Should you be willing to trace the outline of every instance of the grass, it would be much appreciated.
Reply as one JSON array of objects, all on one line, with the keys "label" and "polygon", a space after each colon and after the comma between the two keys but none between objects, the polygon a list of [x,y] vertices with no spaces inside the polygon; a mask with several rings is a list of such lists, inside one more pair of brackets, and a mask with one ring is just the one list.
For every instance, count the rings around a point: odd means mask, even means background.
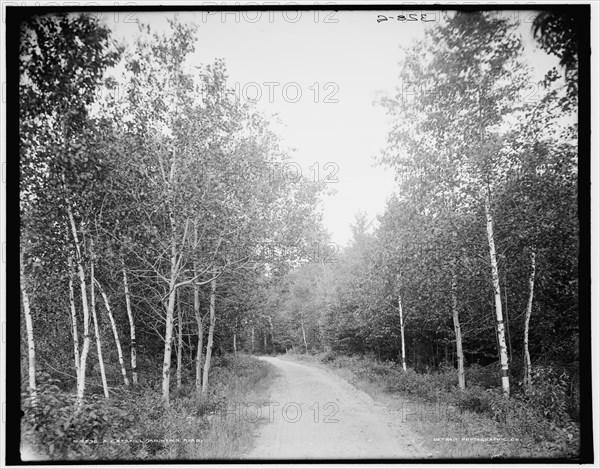
[{"label": "grass", "polygon": [[242,413],[240,405],[263,401],[276,372],[272,365],[248,355],[215,357],[209,380],[211,390],[206,398],[197,398],[194,384],[185,384],[171,392],[171,406],[164,408],[158,388],[140,387],[132,390],[121,388],[108,401],[96,395],[89,396],[79,412],[76,407],[73,393],[61,389],[60,382],[49,377],[42,379],[39,388],[39,404],[35,410],[24,393],[25,416],[22,422],[22,455],[37,460],[171,460],[177,459],[208,460],[221,459],[226,460],[242,458],[251,448],[255,432],[263,421]]},{"label": "grass", "polygon": [[565,396],[560,394],[560,380],[547,370],[537,371],[538,391],[526,396],[516,393],[515,397],[505,398],[499,393],[495,369],[475,366],[466,369],[467,391],[461,392],[456,385],[456,373],[454,369],[445,369],[429,374],[419,374],[410,369],[405,373],[400,366],[392,362],[383,363],[372,358],[339,356],[327,352],[315,355],[299,355],[287,354],[283,358],[301,361],[332,371],[400,415],[404,423],[417,435],[421,437],[424,444],[436,458],[483,458],[487,459],[526,458],[556,458],[575,459],[579,452],[579,427],[565,410]]}]

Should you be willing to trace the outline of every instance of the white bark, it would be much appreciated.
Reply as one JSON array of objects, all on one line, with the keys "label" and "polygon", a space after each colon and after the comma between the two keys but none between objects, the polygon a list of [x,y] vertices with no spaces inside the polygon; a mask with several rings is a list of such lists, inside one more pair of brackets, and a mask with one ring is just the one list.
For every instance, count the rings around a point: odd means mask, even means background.
[{"label": "white bark", "polygon": [[511,339],[510,328],[510,323],[508,302],[507,287],[507,273],[505,269],[504,276],[504,310],[506,317],[506,329],[508,358],[509,366],[512,362],[512,355],[513,351]]},{"label": "white bark", "polygon": [[213,339],[216,320],[215,308],[216,290],[216,279],[211,280],[210,308],[209,330],[206,351],[206,355],[204,367],[202,389],[202,395],[206,397],[208,390],[208,381],[213,345]]},{"label": "white bark", "polygon": [[[198,328],[198,339],[196,361],[196,389],[197,395],[201,395],[202,385],[202,361],[203,351],[202,353],[203,345],[203,321],[201,315],[200,309],[199,286],[194,285],[194,310]],[[195,276],[197,270],[195,264]]]},{"label": "white bark", "polygon": [[127,387],[130,384],[127,375],[123,357],[122,349],[115,320],[114,319],[107,294],[105,292],[98,281],[96,279],[96,284],[98,287],[103,298],[107,312],[111,325],[112,330],[118,354],[118,357],[121,369],[121,373],[125,384]]},{"label": "white bark", "polygon": [[[177,282],[179,273],[181,257],[177,247],[177,233],[176,220],[171,210],[169,213],[169,219],[171,231],[170,250],[170,276],[168,286],[168,300],[165,306],[166,310],[165,327],[165,341],[163,359],[162,382],[162,390],[164,405],[168,408],[170,401],[170,378],[173,336],[174,317],[177,289]],[[170,190],[173,183],[175,171],[175,162],[173,161],[169,174],[169,179],[165,179],[166,187]],[[162,170],[163,164],[162,159],[159,160]]]},{"label": "white bark", "polygon": [[462,343],[461,327],[460,325],[458,307],[456,274],[453,274],[451,291],[452,297],[452,310],[454,327],[455,331],[458,374],[458,382],[460,390],[465,390],[464,357]]},{"label": "white bark", "polygon": [[524,340],[524,383],[526,390],[530,391],[532,386],[531,377],[531,359],[529,349],[529,326],[532,310],[536,269],[536,253],[533,248],[530,255],[531,269],[529,281],[529,295],[525,317]]},{"label": "white bark", "polygon": [[105,398],[109,398],[109,393],[102,351],[101,339],[97,317],[95,295],[95,274],[94,263],[92,259],[90,270],[91,282],[90,280],[91,294],[91,309],[94,326],[98,358],[104,394]]},{"label": "white bark", "polygon": [[[198,397],[201,396],[202,388],[202,367],[203,345],[203,319],[200,310],[200,289],[199,285],[195,284],[193,285],[194,299],[194,314],[196,319],[198,331],[197,353],[196,358],[196,377],[195,381],[196,385],[196,393]],[[198,247],[198,237],[197,220],[194,223],[194,246]],[[198,275],[198,264],[195,259],[193,263],[194,275],[195,279]]]},{"label": "white bark", "polygon": [[21,252],[20,257],[20,286],[22,295],[23,309],[25,317],[28,348],[28,367],[29,389],[33,406],[37,405],[36,365],[35,358],[35,343],[33,333],[33,321],[30,306],[30,302],[27,290],[27,285],[23,261],[23,255]]},{"label": "white bark", "polygon": [[135,323],[133,314],[131,304],[128,280],[124,261],[122,261],[122,270],[126,304],[130,328],[131,365],[132,369],[132,380],[134,385],[138,385],[137,359],[136,342],[136,334]]},{"label": "white bark", "polygon": [[301,316],[301,328],[304,346],[305,350],[305,354],[308,354],[308,349],[307,344],[306,335],[305,331],[303,318]]},{"label": "white bark", "polygon": [[177,388],[180,388],[182,384],[182,364],[183,342],[183,330],[182,313],[179,294],[177,294],[177,302],[178,324],[178,335],[177,358],[177,363],[176,376]]},{"label": "white bark", "polygon": [[[171,232],[170,247],[170,275],[168,285],[168,300],[165,305],[166,310],[164,348],[162,372],[162,394],[165,407],[168,407],[170,403],[170,379],[172,348],[174,312],[175,305],[178,274],[179,268],[177,244],[176,238],[177,228],[175,218],[173,214],[172,207],[169,207],[169,220]],[[162,152],[159,152],[158,159],[163,181],[165,185],[164,189],[167,197],[172,195],[174,179],[176,172],[176,164],[175,157],[172,161],[167,176]]]},{"label": "white bark", "polygon": [[73,264],[72,259],[70,256],[68,260],[69,268],[69,294],[71,314],[72,324],[72,331],[74,351],[75,365],[76,370],[77,382],[79,382],[80,370],[80,359],[79,344],[78,331],[77,318],[74,294],[73,278]]},{"label": "white bark", "polygon": [[507,397],[510,395],[509,370],[508,359],[506,344],[503,318],[499,277],[493,227],[493,218],[491,212],[489,191],[485,200],[486,227],[491,266],[492,280],[493,284],[497,333],[499,349],[501,369],[502,385],[503,394]]},{"label": "white bark", "polygon": [[84,396],[87,358],[89,350],[90,342],[89,326],[90,318],[84,267],[82,258],[81,247],[73,214],[70,205],[67,205],[67,212],[71,227],[72,235],[74,240],[77,253],[77,266],[80,283],[83,313],[83,322],[84,334],[83,345],[80,357],[80,373],[78,377],[77,392],[77,396],[78,404],[81,405]]},{"label": "white bark", "polygon": [[402,366],[404,371],[407,371],[406,359],[405,338],[405,327],[403,315],[403,311],[401,297],[402,296],[398,295],[398,307],[400,323],[401,339],[401,348]]},{"label": "white bark", "polygon": [[166,305],[165,343],[165,346],[163,359],[162,382],[162,393],[165,406],[169,406],[170,396],[170,374],[172,349],[174,312],[175,302],[175,279],[173,275],[170,285],[169,284],[170,290],[168,301]]},{"label": "white bark", "polygon": [[87,296],[87,289],[84,270],[80,260],[78,260],[78,267],[80,282],[81,294],[84,314],[83,321],[83,344],[80,359],[80,371],[79,380],[77,388],[77,395],[80,402],[82,401],[85,391],[85,384],[87,360],[90,344],[90,340],[89,321],[90,317],[89,312],[89,308]]}]

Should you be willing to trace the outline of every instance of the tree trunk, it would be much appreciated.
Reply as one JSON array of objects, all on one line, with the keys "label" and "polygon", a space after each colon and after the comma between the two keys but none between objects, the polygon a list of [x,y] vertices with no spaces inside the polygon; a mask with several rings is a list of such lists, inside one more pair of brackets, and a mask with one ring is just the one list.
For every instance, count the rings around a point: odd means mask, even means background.
[{"label": "tree trunk", "polygon": [[504,278],[504,309],[506,316],[506,332],[508,344],[508,361],[510,365],[512,362],[512,350],[513,350],[512,346],[510,330],[509,310],[508,306],[507,291],[507,273],[505,269]]},{"label": "tree trunk", "polygon": [[189,354],[188,359],[190,364],[193,364],[194,362],[194,356],[193,347],[191,343],[190,342],[188,349]]},{"label": "tree trunk", "polygon": [[136,331],[133,313],[132,310],[130,296],[128,281],[124,260],[122,258],[122,270],[126,304],[130,328],[130,338],[131,356],[132,378],[134,386],[138,384],[137,358],[136,341]]},{"label": "tree trunk", "polygon": [[255,347],[255,328],[256,327],[252,326],[251,331],[251,353],[254,353]]},{"label": "tree trunk", "polygon": [[77,265],[80,284],[83,312],[84,333],[83,346],[80,357],[80,372],[77,385],[77,397],[78,405],[81,405],[85,391],[85,384],[87,357],[89,350],[90,342],[89,327],[90,317],[86,282],[80,243],[74,218],[70,205],[67,203],[67,212],[71,227],[72,235],[74,240],[77,253]]},{"label": "tree trunk", "polygon": [[122,377],[126,386],[129,386],[129,381],[127,375],[123,357],[122,349],[115,320],[114,319],[107,294],[105,292],[98,281],[96,279],[96,284],[98,287],[103,298],[107,312],[111,325],[112,330],[115,341],[118,354],[119,363],[120,363]]},{"label": "tree trunk", "polygon": [[303,318],[301,318],[301,327],[303,339],[304,346],[305,350],[305,354],[308,354],[308,350],[305,331]]},{"label": "tree trunk", "polygon": [[[492,319],[493,322],[496,323],[496,317],[495,302],[494,291],[492,291],[492,296],[490,306],[490,311]],[[496,330],[495,339],[496,337],[497,347],[497,358],[500,363],[500,359],[501,361],[500,346],[499,337],[497,333],[497,329],[494,330]]]},{"label": "tree trunk", "polygon": [[524,337],[524,384],[527,391],[530,391],[532,386],[531,377],[531,360],[529,350],[529,326],[532,310],[536,268],[536,251],[532,248],[530,256],[531,270],[529,281],[529,298],[528,300],[525,318]]},{"label": "tree trunk", "polygon": [[398,307],[400,323],[401,339],[401,350],[402,366],[404,371],[407,371],[406,359],[405,338],[405,328],[403,316],[403,311],[401,299],[401,295],[398,295]]},{"label": "tree trunk", "polygon": [[95,276],[94,261],[92,260],[90,268],[90,272],[91,280],[90,278],[91,296],[91,309],[94,326],[99,365],[100,369],[103,388],[105,398],[109,398],[109,393],[103,359],[101,340],[96,310],[95,291]]},{"label": "tree trunk", "polygon": [[[200,396],[202,387],[202,366],[203,344],[203,322],[200,311],[199,285],[194,285],[194,310],[198,328],[198,348],[196,358],[196,391],[198,396]],[[197,270],[195,265],[194,270],[196,275]]]},{"label": "tree trunk", "polygon": [[87,289],[84,270],[80,259],[77,260],[78,265],[82,302],[84,315],[83,319],[84,327],[83,345],[80,357],[80,371],[79,380],[77,388],[77,396],[80,403],[82,402],[85,390],[85,385],[87,358],[90,345],[89,320],[90,317],[89,312],[89,308],[87,296]]},{"label": "tree trunk", "polygon": [[72,332],[74,349],[75,367],[76,369],[77,383],[79,382],[80,370],[80,356],[79,347],[78,330],[76,309],[75,302],[73,280],[73,262],[71,257],[68,258],[69,272],[69,296],[71,312],[72,326]]},{"label": "tree trunk", "polygon": [[[271,351],[273,350],[274,344],[274,328],[271,316],[267,316],[269,323],[270,336],[271,344]],[[265,348],[267,347],[267,343],[265,338]]]},{"label": "tree trunk", "polygon": [[233,334],[233,350],[235,356],[237,353],[237,335],[235,331]]},{"label": "tree trunk", "polygon": [[209,330],[203,376],[202,391],[202,395],[206,396],[208,392],[208,381],[213,345],[213,339],[216,320],[215,310],[216,288],[216,279],[211,280],[210,311]]},{"label": "tree trunk", "polygon": [[[201,396],[202,386],[202,367],[203,345],[203,320],[200,309],[200,286],[196,284],[193,285],[194,291],[194,314],[196,319],[198,330],[198,337],[196,361],[196,377],[195,381],[196,385],[196,393],[199,398]],[[198,239],[197,220],[194,223],[194,246],[198,247]],[[198,264],[196,260],[193,261],[194,278],[198,276]]]},{"label": "tree trunk", "polygon": [[456,341],[456,349],[458,369],[458,381],[460,390],[465,390],[464,360],[462,344],[461,328],[459,318],[457,294],[457,286],[456,275],[453,273],[451,290],[452,298],[452,310],[455,333]]},{"label": "tree trunk", "polygon": [[166,306],[165,344],[163,360],[162,381],[162,393],[165,406],[169,407],[170,395],[170,374],[172,349],[173,329],[173,324],[175,301],[175,282],[174,271],[169,285],[170,291],[168,301]]},{"label": "tree trunk", "polygon": [[178,292],[176,297],[177,301],[178,325],[178,333],[177,356],[177,365],[176,374],[177,388],[180,388],[182,384],[182,364],[183,342],[183,330],[182,313],[179,293]]},{"label": "tree trunk", "polygon": [[23,309],[25,317],[28,348],[28,369],[29,387],[32,405],[37,406],[36,366],[35,359],[35,343],[33,333],[33,324],[29,297],[27,291],[27,286],[24,266],[23,255],[21,252],[20,257],[20,286],[22,295]]},{"label": "tree trunk", "polygon": [[489,190],[485,200],[485,208],[487,235],[491,265],[492,280],[493,284],[497,333],[501,367],[502,387],[503,393],[507,398],[510,394],[509,373],[509,369],[502,310],[501,297],[497,259],[494,237],[493,224],[493,218],[491,212]]}]

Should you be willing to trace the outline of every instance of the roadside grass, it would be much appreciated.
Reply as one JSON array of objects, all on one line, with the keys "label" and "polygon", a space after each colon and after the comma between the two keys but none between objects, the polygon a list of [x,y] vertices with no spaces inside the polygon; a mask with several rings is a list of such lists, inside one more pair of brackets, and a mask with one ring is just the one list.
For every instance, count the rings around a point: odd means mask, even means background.
[{"label": "roadside grass", "polygon": [[250,356],[239,354],[215,357],[210,375],[210,392],[206,398],[197,398],[194,384],[185,384],[171,392],[171,406],[165,410],[158,388],[140,386],[135,389],[119,388],[108,401],[97,395],[88,396],[81,410],[76,409],[74,394],[60,389],[61,383],[46,376],[41,379],[38,394],[38,406],[34,409],[25,392],[23,402],[24,416],[21,423],[22,455],[35,455],[34,460],[151,460],[194,459],[201,460],[242,458],[251,447],[256,430],[263,421],[243,415],[241,409],[244,404],[262,402],[277,372],[274,366]]},{"label": "roadside grass", "polygon": [[287,353],[282,358],[306,362],[331,371],[384,404],[418,435],[435,458],[483,458],[487,459],[526,458],[553,458],[576,459],[579,453],[580,441],[578,424],[568,415],[565,393],[557,376],[548,370],[539,369],[533,374],[537,391],[529,395],[517,392],[509,399],[504,398],[498,390],[495,368],[475,366],[466,369],[467,390],[461,392],[456,385],[456,371],[450,368],[427,374],[417,373],[410,369],[405,373],[397,363],[381,362],[369,357],[351,357],[325,353],[305,355]]}]

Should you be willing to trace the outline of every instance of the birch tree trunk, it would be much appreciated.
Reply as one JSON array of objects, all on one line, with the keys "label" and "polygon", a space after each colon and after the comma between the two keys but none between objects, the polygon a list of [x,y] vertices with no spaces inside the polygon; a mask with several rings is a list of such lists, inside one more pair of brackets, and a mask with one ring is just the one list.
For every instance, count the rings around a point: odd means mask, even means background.
[{"label": "birch tree trunk", "polygon": [[174,271],[173,271],[170,284],[169,285],[170,291],[168,301],[166,305],[165,345],[163,361],[162,380],[162,393],[165,406],[169,406],[170,396],[170,375],[173,334],[173,322],[175,302],[175,282]]},{"label": "birch tree trunk", "polygon": [[254,353],[255,345],[255,328],[256,327],[252,326],[251,331],[251,353]]},{"label": "birch tree trunk", "polygon": [[132,378],[134,386],[138,384],[137,360],[136,339],[136,334],[135,323],[131,305],[129,287],[125,264],[122,258],[122,270],[126,304],[130,328],[130,338],[131,356]]},{"label": "birch tree trunk", "polygon": [[202,395],[206,397],[208,390],[208,379],[211,362],[212,351],[213,347],[213,338],[216,320],[215,310],[216,288],[216,279],[211,280],[210,308],[209,331],[206,351],[206,355],[204,367],[202,389]]},{"label": "birch tree trunk", "polygon": [[303,339],[303,341],[305,349],[305,354],[308,354],[308,350],[305,331],[303,318],[301,316],[301,327]]},{"label": "birch tree trunk", "polygon": [[118,354],[118,357],[121,369],[121,373],[126,386],[130,385],[127,375],[123,357],[122,349],[115,320],[114,319],[107,294],[105,292],[98,281],[96,279],[96,284],[98,287],[103,298],[107,312],[111,325],[112,330],[115,341]]},{"label": "birch tree trunk", "polygon": [[69,296],[71,313],[72,325],[72,331],[74,351],[75,365],[76,370],[77,382],[79,382],[80,370],[80,356],[79,347],[78,328],[75,301],[73,281],[73,262],[71,257],[68,258],[69,270]]},{"label": "birch tree trunk", "polygon": [[507,398],[510,394],[509,371],[508,358],[506,344],[503,318],[499,277],[497,262],[497,257],[494,238],[493,221],[490,204],[490,195],[488,190],[485,201],[485,207],[487,236],[489,249],[494,296],[496,325],[499,349],[501,367],[502,387],[503,393]]},{"label": "birch tree trunk", "polygon": [[454,325],[456,342],[456,348],[458,371],[458,381],[460,390],[465,390],[464,358],[462,344],[461,326],[460,325],[458,307],[456,274],[453,274],[452,279],[451,293],[453,321]]},{"label": "birch tree trunk", "polygon": [[90,272],[91,280],[90,278],[91,296],[91,309],[94,326],[99,365],[100,369],[103,388],[105,398],[109,398],[109,393],[104,365],[99,327],[97,317],[95,295],[95,276],[94,261],[92,260],[90,268]]},{"label": "birch tree trunk", "polygon": [[33,321],[30,306],[30,302],[27,290],[27,285],[24,267],[23,256],[21,252],[20,257],[20,286],[22,295],[23,309],[25,317],[28,348],[28,369],[29,387],[31,398],[32,406],[37,406],[36,364],[35,359],[35,343],[33,333]]},{"label": "birch tree trunk", "polygon": [[85,391],[86,366],[90,343],[89,324],[90,320],[89,307],[86,282],[80,243],[74,218],[70,205],[67,203],[67,212],[71,227],[72,235],[74,240],[77,253],[77,265],[80,285],[83,313],[83,329],[84,334],[83,345],[80,357],[80,372],[78,377],[77,390],[77,397],[78,405],[81,405]]},{"label": "birch tree trunk", "polygon": [[87,294],[87,288],[85,280],[85,274],[80,260],[78,260],[78,265],[82,302],[84,315],[83,320],[83,344],[80,359],[80,371],[79,380],[77,388],[77,396],[80,403],[81,403],[84,396],[87,360],[90,344],[89,317],[89,308]]},{"label": "birch tree trunk", "polygon": [[[178,253],[177,242],[177,226],[172,207],[169,207],[168,217],[171,231],[170,236],[170,275],[168,283],[168,300],[165,306],[166,310],[165,327],[165,340],[163,360],[162,379],[162,393],[165,407],[168,407],[170,403],[170,378],[172,351],[174,314],[176,298],[177,282],[179,275],[181,257],[181,253]],[[170,200],[174,193],[174,185],[176,170],[176,159],[172,161],[168,173],[168,177],[164,167],[163,155],[159,151],[159,163],[165,186],[165,195]]]},{"label": "birch tree trunk", "polygon": [[531,271],[529,281],[529,295],[525,317],[524,338],[524,384],[527,391],[530,391],[532,386],[531,377],[531,360],[529,350],[529,326],[532,310],[536,268],[536,253],[533,248],[530,255]]},{"label": "birch tree trunk", "polygon": [[176,296],[177,303],[178,325],[178,333],[177,356],[177,363],[176,376],[177,388],[180,388],[182,384],[182,364],[183,342],[183,330],[182,313],[180,301],[180,296],[178,292]]},{"label": "birch tree trunk", "polygon": [[508,346],[507,350],[508,352],[508,359],[509,365],[512,364],[513,357],[512,356],[513,351],[511,339],[510,328],[510,323],[508,302],[507,289],[507,273],[505,269],[504,276],[504,308],[506,319],[506,331]]},{"label": "birch tree trunk", "polygon": [[[202,390],[202,367],[203,345],[203,320],[200,309],[200,286],[194,283],[193,287],[194,299],[194,314],[196,319],[198,331],[197,353],[196,358],[196,376],[195,380],[197,397],[200,397]],[[198,237],[197,220],[194,223],[194,246],[198,247]],[[198,263],[195,259],[193,262],[194,277],[198,277]]]},{"label": "birch tree trunk", "polygon": [[233,335],[233,347],[234,355],[237,355],[237,341],[236,332],[234,332]]},{"label": "birch tree trunk", "polygon": [[400,323],[401,339],[401,348],[402,366],[404,371],[407,371],[406,359],[405,340],[405,328],[403,316],[403,311],[401,297],[402,296],[398,295],[398,307]]},{"label": "birch tree trunk", "polygon": [[[198,396],[201,396],[202,384],[202,367],[203,345],[203,321],[201,315],[200,309],[199,286],[194,284],[194,309],[198,330],[198,339],[196,361],[196,391]],[[196,265],[195,268],[195,276],[196,272]]]}]

